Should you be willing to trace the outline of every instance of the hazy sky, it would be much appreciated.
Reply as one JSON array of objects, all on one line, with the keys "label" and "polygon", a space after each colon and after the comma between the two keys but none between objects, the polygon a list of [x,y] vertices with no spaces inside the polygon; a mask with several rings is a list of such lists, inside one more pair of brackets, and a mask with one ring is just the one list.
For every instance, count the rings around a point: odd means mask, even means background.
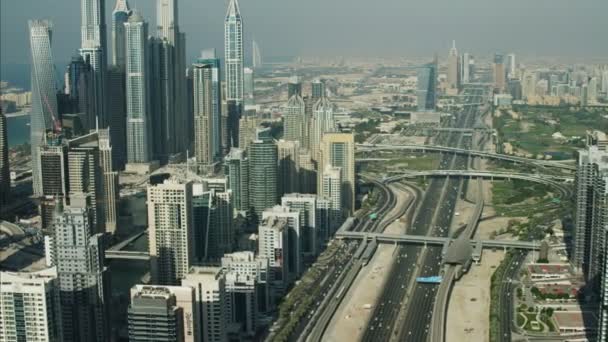
[{"label": "hazy sky", "polygon": [[[468,50],[479,55],[488,55],[495,51],[515,52],[521,55],[536,56],[608,57],[608,0],[240,0],[241,11],[244,18],[247,43],[246,50],[250,51],[250,39],[254,34],[265,56],[319,55],[331,56],[429,56],[436,51],[442,55],[447,54],[452,39],[456,40],[460,51]],[[23,63],[28,61],[29,47],[27,32],[27,20],[31,18],[48,18],[54,22],[54,58],[56,63],[67,62],[70,56],[78,49],[80,41],[80,0],[0,0],[1,63]],[[202,48],[215,47],[223,54],[223,20],[227,0],[180,0],[180,27],[187,35],[187,48],[189,60],[197,55]],[[155,0],[129,0],[131,7],[137,7],[154,28],[155,16]],[[106,0],[108,22],[115,0]]]}]

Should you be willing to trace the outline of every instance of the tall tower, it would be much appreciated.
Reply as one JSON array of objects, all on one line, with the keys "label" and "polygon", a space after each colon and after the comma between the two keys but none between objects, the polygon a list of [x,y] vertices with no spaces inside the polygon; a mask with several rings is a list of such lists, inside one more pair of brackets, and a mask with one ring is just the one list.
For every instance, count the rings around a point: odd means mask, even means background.
[{"label": "tall tower", "polygon": [[455,41],[453,41],[453,45],[449,52],[448,61],[448,71],[447,76],[448,86],[452,94],[457,93],[459,86],[459,73],[458,71],[459,67],[458,58],[459,60],[458,52]]},{"label": "tall tower", "polygon": [[321,97],[313,107],[313,115],[311,125],[309,140],[309,144],[312,154],[313,160],[318,161],[319,159],[319,153],[321,141],[324,134],[330,132],[336,132],[336,123],[333,114],[334,106],[326,96]]},{"label": "tall tower", "polygon": [[148,187],[148,197],[149,249],[151,260],[151,269],[153,278],[156,283],[167,285],[178,285],[180,281],[188,272],[190,264],[194,257],[193,228],[192,222],[193,192],[191,182],[183,183],[171,179],[162,184]]},{"label": "tall tower", "polygon": [[58,114],[55,73],[53,62],[51,45],[52,37],[52,22],[43,20],[29,20],[31,56],[31,66],[32,104],[30,134],[30,139],[32,159],[33,191],[35,196],[42,196],[42,183],[40,166],[39,161],[39,147],[45,143],[45,137],[47,130],[60,130],[60,124]]},{"label": "tall tower", "polygon": [[193,101],[195,129],[194,142],[194,150],[198,163],[208,164],[218,160],[221,155],[221,101],[219,60],[215,56],[215,52],[210,56],[204,56],[195,63],[192,68],[193,78]]},{"label": "tall tower", "polygon": [[[351,133],[326,133],[322,139],[320,152],[319,173],[320,174],[329,167],[341,169],[341,187],[342,207],[346,215],[352,215],[355,209],[355,174],[354,135]],[[319,188],[317,193],[323,193],[322,188]],[[323,182],[321,178],[318,184],[321,186]]]},{"label": "tall tower", "polygon": [[227,141],[228,145],[232,147],[239,147],[239,121],[241,117],[244,103],[244,68],[243,64],[244,60],[243,41],[243,25],[238,3],[238,0],[230,0],[225,19],[225,66],[226,92],[225,96],[226,104],[226,113],[224,114],[227,118],[227,132],[228,136]]},{"label": "tall tower", "polygon": [[277,146],[271,141],[254,140],[248,147],[249,163],[249,197],[250,205],[258,216],[259,219],[264,209],[272,207],[276,204],[278,199],[277,184],[277,175],[278,153]]},{"label": "tall tower", "polygon": [[161,150],[155,152],[164,160],[174,154],[184,152],[189,145],[189,137],[187,120],[186,73],[185,50],[185,36],[179,29],[179,13],[177,0],[157,0],[157,30],[159,50],[158,59],[155,64],[159,69],[154,72],[160,76],[156,97],[159,96],[159,104],[160,136],[155,138],[160,139]]},{"label": "tall tower", "polygon": [[305,137],[306,132],[305,127],[308,123],[305,116],[305,104],[300,94],[294,91],[294,95],[289,98],[284,116],[284,140],[303,142]]},{"label": "tall tower", "polygon": [[5,116],[2,111],[2,108],[0,108],[0,212],[3,207],[7,204],[10,196],[10,173],[8,153],[7,121]]},{"label": "tall tower", "polygon": [[124,25],[128,20],[131,13],[127,0],[117,0],[115,7],[112,13],[112,49],[113,53],[112,58],[112,65],[116,66],[123,70],[124,70],[126,62],[125,41],[125,29]]},{"label": "tall tower", "polygon": [[105,95],[107,63],[105,8],[105,0],[81,0],[81,46],[80,53],[83,57],[85,61],[89,61],[94,73],[95,112],[99,118],[100,125],[104,128],[109,124],[109,120],[106,110],[106,100]]},{"label": "tall tower", "polygon": [[504,54],[496,53],[494,57],[493,70],[494,85],[497,90],[503,90],[505,86],[505,82],[506,76],[504,61]]},{"label": "tall tower", "polygon": [[63,341],[75,342],[82,341],[89,341],[104,342],[109,340],[109,322],[107,312],[109,308],[106,304],[110,301],[107,273],[104,263],[103,235],[95,233],[92,222],[92,212],[85,196],[75,196],[70,199],[71,205],[65,208],[60,203],[55,209],[52,261],[57,268],[60,291],[61,315]]},{"label": "tall tower", "polygon": [[241,211],[246,211],[250,208],[249,199],[249,161],[245,154],[244,150],[237,148],[232,148],[229,153],[225,158],[225,164],[227,168],[227,172],[229,184],[229,188],[232,189],[234,209]]},{"label": "tall tower", "polygon": [[126,69],[127,78],[126,82],[127,88],[126,96],[127,108],[127,159],[128,163],[148,163],[151,159],[151,139],[150,134],[151,130],[150,113],[150,99],[148,77],[148,47],[147,43],[148,29],[148,25],[143,18],[138,12],[134,12],[125,25],[126,43],[126,54],[127,58]]}]

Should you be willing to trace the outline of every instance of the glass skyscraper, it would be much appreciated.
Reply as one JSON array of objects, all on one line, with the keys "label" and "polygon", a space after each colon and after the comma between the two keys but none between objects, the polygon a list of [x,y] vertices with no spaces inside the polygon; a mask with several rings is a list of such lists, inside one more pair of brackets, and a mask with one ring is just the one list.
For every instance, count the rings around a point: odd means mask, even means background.
[{"label": "glass skyscraper", "polygon": [[225,20],[225,62],[227,89],[226,99],[236,101],[238,105],[242,103],[244,90],[243,45],[243,25],[238,3],[238,0],[230,0]]},{"label": "glass skyscraper", "polygon": [[131,13],[127,0],[117,0],[115,7],[112,13],[112,47],[113,53],[112,60],[112,64],[122,69],[124,69],[126,61],[125,58],[125,29],[124,25],[128,20]]},{"label": "glass skyscraper", "polygon": [[423,66],[418,69],[417,98],[418,111],[431,111],[435,110],[436,102],[436,89],[437,67],[435,63],[430,63]]},{"label": "glass skyscraper", "polygon": [[29,22],[31,54],[31,76],[32,98],[31,124],[30,128],[31,132],[30,141],[32,153],[32,161],[33,191],[35,196],[40,196],[42,192],[41,169],[40,171],[39,154],[40,146],[44,144],[46,131],[52,129],[60,130],[60,125],[58,115],[56,81],[51,48],[52,34],[52,22],[43,20],[33,20]]}]

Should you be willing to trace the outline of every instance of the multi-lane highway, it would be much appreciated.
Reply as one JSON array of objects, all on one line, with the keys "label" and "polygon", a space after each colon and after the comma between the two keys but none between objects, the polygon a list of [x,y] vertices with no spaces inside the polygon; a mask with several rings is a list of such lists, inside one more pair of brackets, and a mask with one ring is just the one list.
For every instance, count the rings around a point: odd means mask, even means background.
[{"label": "multi-lane highway", "polygon": [[[397,257],[391,268],[390,275],[378,304],[375,308],[370,322],[363,336],[363,341],[378,341],[399,340],[424,341],[427,337],[437,285],[419,284],[414,281],[417,276],[431,276],[439,274],[441,262],[441,248],[406,246],[401,246],[396,253]],[[428,188],[416,215],[409,234],[437,236],[447,236],[455,205],[459,195],[466,190],[466,180],[448,178],[446,179],[431,179]],[[442,133],[439,137],[439,144],[461,148],[471,148],[471,139],[458,131]],[[453,155],[443,155],[440,162],[440,169],[462,170],[467,168],[469,162],[466,154],[457,154]],[[461,128],[472,127],[479,109],[477,106],[467,106],[464,112],[458,115],[456,127]],[[471,102],[481,95],[481,89],[468,92],[467,102]]]}]

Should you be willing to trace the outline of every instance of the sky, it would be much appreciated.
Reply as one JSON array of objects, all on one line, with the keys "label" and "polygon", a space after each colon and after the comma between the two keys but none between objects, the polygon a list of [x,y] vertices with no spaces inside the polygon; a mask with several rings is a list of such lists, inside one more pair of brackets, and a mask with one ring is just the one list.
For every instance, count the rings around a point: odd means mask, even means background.
[{"label": "sky", "polygon": [[[608,0],[275,0],[241,0],[240,5],[244,23],[247,55],[249,54],[251,38],[255,36],[264,56],[298,56],[413,57],[430,56],[436,51],[441,56],[446,55],[454,38],[461,53],[467,50],[478,56],[490,56],[494,51],[511,52],[525,56],[555,56],[593,58],[608,58]],[[69,57],[77,51],[80,43],[80,4],[78,0],[0,0],[0,63],[28,63],[29,55],[27,20],[34,18],[51,19],[54,23],[53,50],[55,63],[69,62]],[[187,53],[190,61],[203,49],[213,47],[223,54],[223,22],[227,0],[179,0],[181,30],[187,34]],[[155,0],[129,0],[131,7],[137,7],[153,28],[155,24]],[[106,18],[109,22],[115,0],[106,0]]]}]

